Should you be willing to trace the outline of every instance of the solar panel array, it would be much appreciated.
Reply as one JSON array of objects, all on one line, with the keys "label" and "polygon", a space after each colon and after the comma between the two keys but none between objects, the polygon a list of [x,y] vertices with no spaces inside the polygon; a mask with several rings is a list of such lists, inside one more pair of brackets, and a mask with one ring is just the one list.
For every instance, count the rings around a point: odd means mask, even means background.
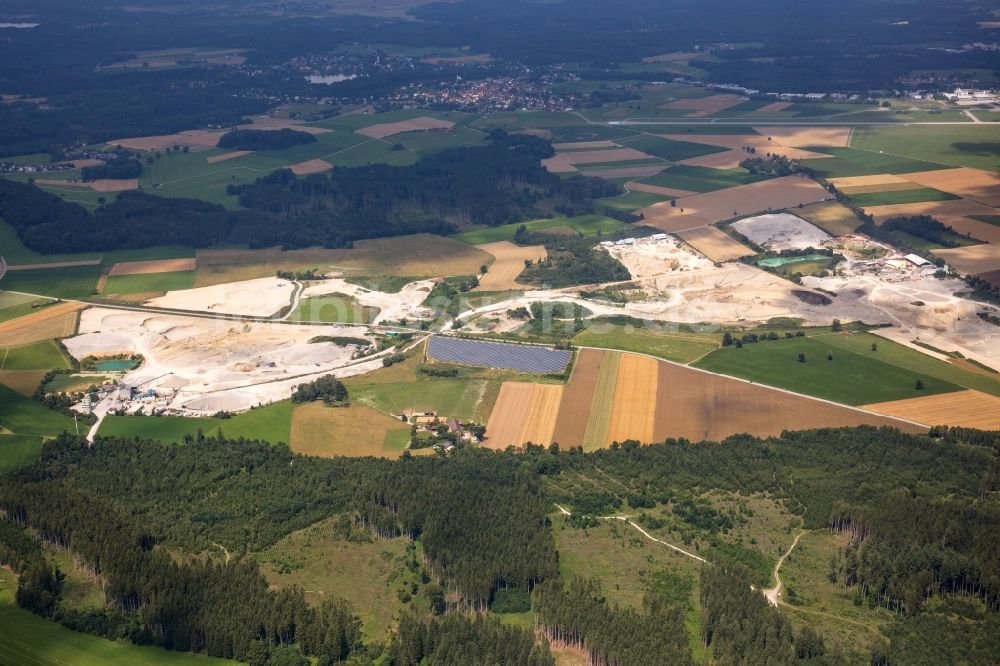
[{"label": "solar panel array", "polygon": [[524,372],[541,374],[563,372],[570,360],[572,352],[544,347],[433,336],[430,340],[428,347],[428,356],[435,360],[465,365],[514,370]]}]

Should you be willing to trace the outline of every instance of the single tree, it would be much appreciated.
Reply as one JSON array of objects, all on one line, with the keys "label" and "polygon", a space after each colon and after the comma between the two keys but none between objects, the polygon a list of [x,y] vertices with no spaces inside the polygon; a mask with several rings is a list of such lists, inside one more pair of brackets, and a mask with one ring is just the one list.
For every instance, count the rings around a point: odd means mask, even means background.
[{"label": "single tree", "polygon": [[805,363],[806,359],[806,355],[804,353],[800,352],[797,357],[799,362],[801,363]]}]

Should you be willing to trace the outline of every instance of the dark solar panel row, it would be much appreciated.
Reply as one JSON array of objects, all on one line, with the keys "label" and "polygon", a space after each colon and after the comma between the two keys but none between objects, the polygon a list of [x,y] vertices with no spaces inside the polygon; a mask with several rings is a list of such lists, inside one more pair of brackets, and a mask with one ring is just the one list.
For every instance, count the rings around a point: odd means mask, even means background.
[{"label": "dark solar panel row", "polygon": [[428,355],[435,360],[466,365],[515,370],[523,372],[541,374],[562,372],[569,362],[571,355],[569,351],[543,347],[491,342],[435,336],[429,342]]}]

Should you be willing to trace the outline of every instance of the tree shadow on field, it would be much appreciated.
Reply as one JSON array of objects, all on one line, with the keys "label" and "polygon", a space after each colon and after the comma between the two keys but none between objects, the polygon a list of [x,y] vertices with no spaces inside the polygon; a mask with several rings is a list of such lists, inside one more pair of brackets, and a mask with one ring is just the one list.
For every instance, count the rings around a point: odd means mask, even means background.
[{"label": "tree shadow on field", "polygon": [[995,156],[1000,156],[1000,142],[958,142],[952,144],[952,147],[958,151],[984,157]]}]

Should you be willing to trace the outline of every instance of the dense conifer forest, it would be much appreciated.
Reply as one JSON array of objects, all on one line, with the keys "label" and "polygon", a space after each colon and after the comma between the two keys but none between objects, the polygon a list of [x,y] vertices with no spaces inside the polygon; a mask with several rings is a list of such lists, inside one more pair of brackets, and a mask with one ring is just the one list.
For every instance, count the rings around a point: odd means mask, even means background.
[{"label": "dense conifer forest", "polygon": [[315,136],[310,133],[287,128],[276,130],[256,130],[244,129],[231,131],[220,137],[217,146],[225,149],[255,151],[278,150],[289,148],[293,146],[317,142]]},{"label": "dense conifer forest", "polygon": [[[667,442],[644,447],[629,441],[595,453],[532,446],[519,454],[467,449],[447,457],[405,457],[400,460],[298,457],[282,445],[195,436],[176,446],[127,439],[98,439],[93,447],[67,434],[46,445],[40,462],[0,481],[0,560],[19,574],[18,604],[80,631],[265,664],[289,651],[330,661],[370,663],[381,654],[394,664],[458,664],[479,653],[492,664],[551,665],[548,644],[583,649],[595,664],[680,664],[692,662],[682,603],[662,590],[650,589],[642,609],[616,607],[605,599],[600,581],[562,578],[550,520],[554,502],[571,507],[586,530],[587,515],[607,515],[625,502],[634,507],[656,506],[682,491],[719,490],[773,495],[803,519],[806,528],[847,533],[850,539],[829,567],[829,584],[845,586],[898,617],[891,643],[871,646],[874,663],[897,663],[922,640],[921,619],[932,615],[935,632],[950,626],[938,617],[943,604],[983,603],[983,616],[963,629],[979,651],[989,655],[987,628],[996,625],[1000,576],[997,558],[1000,510],[994,499],[1000,479],[1000,435],[971,430],[935,431],[935,438],[866,427],[788,433],[764,440],[743,436],[716,443]],[[271,592],[252,555],[301,528],[340,514],[375,538],[418,539],[425,555],[417,566],[443,587],[442,617],[403,617],[390,644],[370,645],[360,638],[355,610],[333,597],[311,606],[297,587]],[[755,578],[742,561],[719,551],[700,572],[701,640],[719,664],[843,663],[825,651],[823,636],[807,627],[793,630],[785,616],[750,587]],[[107,607],[88,611],[65,607],[60,601],[61,575],[42,555],[42,546],[65,548],[102,580]],[[477,618],[508,590],[531,590],[538,634]],[[610,480],[603,492],[567,490],[581,473]],[[707,507],[688,502],[678,510],[700,525],[713,515]],[[205,557],[221,548],[228,558]]]}]

